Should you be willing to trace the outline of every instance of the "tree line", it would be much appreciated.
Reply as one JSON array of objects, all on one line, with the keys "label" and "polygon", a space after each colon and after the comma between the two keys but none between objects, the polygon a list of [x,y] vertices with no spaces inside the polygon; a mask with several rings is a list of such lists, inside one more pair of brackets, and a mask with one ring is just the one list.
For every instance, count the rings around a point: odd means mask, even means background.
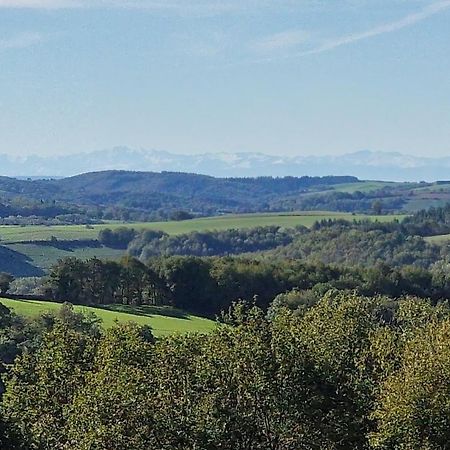
[{"label": "tree line", "polygon": [[326,292],[331,289],[356,291],[365,296],[387,295],[396,298],[407,295],[431,299],[435,302],[450,297],[450,263],[443,261],[437,263],[429,270],[415,266],[393,267],[383,263],[368,267],[348,267],[286,259],[282,260],[256,259],[249,257],[219,257],[209,258],[173,256],[153,258],[146,264],[129,256],[118,262],[106,262],[95,258],[85,261],[72,258],[62,260],[51,269],[48,276],[38,290],[34,279],[31,285],[34,294],[39,291],[45,298],[77,304],[98,305],[116,303],[134,305],[169,305],[205,316],[214,317],[237,300],[255,301],[256,305],[266,310],[276,296],[294,291],[296,300],[291,304],[314,303]]}]

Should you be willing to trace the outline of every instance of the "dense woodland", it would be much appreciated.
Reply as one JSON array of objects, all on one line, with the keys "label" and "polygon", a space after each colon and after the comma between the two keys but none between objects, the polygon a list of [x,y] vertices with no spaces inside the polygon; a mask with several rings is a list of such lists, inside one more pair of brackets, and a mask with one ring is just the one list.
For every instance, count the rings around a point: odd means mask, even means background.
[{"label": "dense woodland", "polygon": [[6,390],[1,401],[0,436],[2,449],[135,449],[230,449],[296,449],[393,449],[446,449],[450,436],[450,414],[448,403],[450,392],[450,310],[446,302],[434,307],[426,301],[411,298],[395,301],[382,297],[372,298],[331,291],[316,304],[296,315],[282,307],[268,316],[259,308],[238,304],[224,315],[216,331],[206,335],[176,336],[155,341],[149,329],[130,324],[119,325],[103,333],[95,319],[76,314],[67,305],[57,316],[47,315],[26,323],[4,308],[0,311],[2,342],[9,341],[9,348],[1,347],[1,356],[4,362],[16,351],[17,356],[6,378]]},{"label": "dense woodland", "polygon": [[97,259],[83,261],[71,258],[62,261],[54,267],[39,290],[47,298],[79,304],[96,305],[117,303],[135,305],[169,305],[212,318],[238,300],[254,301],[258,306],[266,310],[277,295],[293,291],[300,308],[304,299],[307,303],[317,301],[324,293],[331,289],[356,291],[366,296],[387,295],[395,298],[407,295],[429,298],[436,302],[450,297],[450,262],[441,261],[428,270],[411,265],[395,268],[382,263],[369,267],[349,267],[306,263],[300,260],[271,261],[262,259],[220,257],[208,258],[172,256],[152,259],[146,265],[136,259],[127,257],[120,262],[103,262]]},{"label": "dense woodland", "polygon": [[[204,232],[195,232],[172,236],[161,232],[145,231],[135,236],[126,247],[130,255],[138,257],[144,261],[154,256],[188,255],[197,256],[215,256],[233,254],[239,254],[273,249],[279,246],[285,246],[293,242],[295,237],[307,232],[306,227],[298,227],[294,229],[287,229],[277,226],[267,226],[248,229]],[[108,230],[104,230],[99,237],[100,242],[107,245],[103,236]],[[119,228],[113,235],[119,236],[124,234]]]},{"label": "dense woodland", "polygon": [[281,210],[285,210],[324,211],[322,210],[362,213],[374,212],[377,213],[389,213],[398,211],[402,211],[409,197],[403,192],[401,188],[395,188],[383,188],[368,192],[357,191],[352,193],[344,192],[335,192],[331,191],[315,194],[300,196],[295,196],[280,200],[278,204]]},{"label": "dense woodland", "polygon": [[138,231],[125,227],[112,230],[107,228],[101,231],[98,239],[101,244],[109,247],[127,250],[128,254],[146,262],[153,257],[181,255],[188,256],[221,256],[247,254],[255,258],[282,259],[298,259],[312,263],[336,264],[348,266],[370,266],[381,264],[397,267],[411,265],[428,269],[440,261],[449,259],[449,249],[445,246],[434,245],[425,239],[427,237],[450,233],[450,206],[419,212],[400,221],[395,220],[387,223],[368,221],[324,220],[318,222],[310,229],[300,226],[293,228],[274,226],[202,232],[194,232],[177,235],[169,235],[161,231]]}]

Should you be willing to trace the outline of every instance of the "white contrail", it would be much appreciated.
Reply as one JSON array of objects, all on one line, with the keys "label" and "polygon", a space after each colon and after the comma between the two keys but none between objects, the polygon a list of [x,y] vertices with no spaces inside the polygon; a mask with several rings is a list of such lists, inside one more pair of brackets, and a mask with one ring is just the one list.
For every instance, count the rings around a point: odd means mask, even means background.
[{"label": "white contrail", "polygon": [[322,53],[343,46],[384,34],[394,32],[413,25],[439,13],[440,12],[450,8],[450,0],[446,0],[429,5],[420,11],[415,13],[410,14],[399,20],[381,25],[361,33],[347,35],[323,42],[322,44],[315,48],[297,54],[294,56],[301,56]]}]

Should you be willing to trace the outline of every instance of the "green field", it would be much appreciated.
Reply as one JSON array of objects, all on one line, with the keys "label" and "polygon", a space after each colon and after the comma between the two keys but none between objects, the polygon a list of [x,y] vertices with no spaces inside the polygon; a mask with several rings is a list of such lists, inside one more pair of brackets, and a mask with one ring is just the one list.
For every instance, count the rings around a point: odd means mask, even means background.
[{"label": "green field", "polygon": [[[119,260],[126,252],[101,246],[96,240],[101,229],[108,228],[114,229],[124,226],[141,230],[162,230],[169,234],[179,234],[197,231],[237,229],[274,225],[290,228],[299,225],[310,227],[318,220],[327,219],[367,220],[390,221],[404,218],[404,215],[354,215],[346,213],[326,212],[301,212],[293,213],[227,215],[182,221],[139,223],[127,223],[111,222],[91,227],[81,226],[0,226],[0,240],[2,255],[0,262],[0,270],[7,271],[17,277],[40,276],[45,275],[46,271],[60,260],[70,256],[82,259],[89,259],[95,257],[105,260]],[[57,238],[53,243],[51,238]]]},{"label": "green field", "polygon": [[410,199],[404,206],[404,210],[413,213],[420,210],[432,208],[444,207],[448,202],[449,204],[449,199],[437,199],[421,198],[417,196]]},{"label": "green field", "polygon": [[95,257],[104,260],[118,260],[124,255],[124,251],[110,248],[102,246],[97,248],[87,247],[74,248],[69,250],[67,249],[62,249],[47,245],[32,244],[24,243],[19,243],[15,244],[8,244],[7,247],[12,250],[18,253],[26,256],[29,263],[44,270],[48,269],[59,260],[69,257],[74,257],[85,260],[90,259]]},{"label": "green field", "polygon": [[374,181],[361,181],[359,182],[343,184],[333,185],[334,190],[339,192],[350,193],[354,193],[358,191],[361,192],[367,192],[376,191],[390,186],[391,187],[401,185],[401,183],[392,182]]},{"label": "green field", "polygon": [[[113,326],[116,321],[123,322],[135,322],[141,325],[150,325],[155,336],[162,336],[177,333],[200,332],[209,332],[216,326],[213,321],[187,314],[173,308],[144,306],[110,305],[103,308],[98,308],[82,306],[74,306],[76,311],[88,312],[92,312],[102,319],[102,323],[105,328]],[[51,302],[24,300],[15,300],[0,298],[0,302],[17,313],[29,317],[36,316],[43,312],[54,311],[60,308],[60,304]]]},{"label": "green field", "polygon": [[342,218],[350,220],[369,220],[390,221],[403,218],[403,215],[376,216],[372,215],[354,215],[346,213],[330,212],[300,212],[296,213],[256,214],[228,215],[181,221],[138,223],[109,223],[87,227],[83,225],[57,226],[0,226],[0,238],[3,245],[31,241],[39,241],[50,240],[53,236],[59,240],[83,240],[96,239],[100,230],[107,228],[113,229],[125,226],[141,230],[162,230],[169,234],[181,234],[194,231],[223,230],[237,228],[250,228],[258,226],[264,226],[275,225],[287,227],[292,227],[299,225],[311,227],[317,220]]},{"label": "green field", "polygon": [[438,245],[442,245],[450,242],[450,235],[438,235],[434,236],[426,237],[425,239],[427,242],[432,243]]},{"label": "green field", "polygon": [[436,183],[436,182],[425,186],[416,188],[415,191],[418,192],[449,192],[450,190],[450,183]]}]

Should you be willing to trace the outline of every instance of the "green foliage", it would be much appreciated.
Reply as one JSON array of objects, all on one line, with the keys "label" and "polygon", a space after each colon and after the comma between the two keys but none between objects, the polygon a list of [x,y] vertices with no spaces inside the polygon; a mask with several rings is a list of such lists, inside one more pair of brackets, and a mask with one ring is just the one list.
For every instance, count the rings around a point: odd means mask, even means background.
[{"label": "green foliage", "polygon": [[12,370],[10,383],[4,398],[5,408],[10,419],[18,424],[26,442],[29,442],[32,447],[44,449],[62,449],[66,440],[67,426],[67,418],[69,417],[74,393],[85,381],[86,372],[92,368],[96,339],[73,329],[68,324],[57,323],[49,333],[45,335],[42,344],[35,354],[25,353],[19,357]]},{"label": "green foliage", "polygon": [[272,203],[274,212],[280,210],[278,201],[293,195],[328,187],[341,183],[350,183],[358,181],[355,177],[294,177],[274,178],[270,177],[248,178],[215,178],[202,175],[168,172],[159,173],[115,171],[109,171],[82,175],[46,184],[55,185],[60,189],[58,197],[68,201],[84,204],[92,203],[110,206],[109,213],[115,218],[123,219],[123,212],[130,218],[149,213],[166,219],[176,212],[189,210],[204,215],[211,215],[225,210],[236,213],[241,212],[257,212],[270,211]]},{"label": "green foliage", "polygon": [[426,210],[422,210],[417,212],[413,215],[405,220],[405,224],[410,230],[411,234],[420,234],[424,236],[442,235],[450,232],[450,203],[447,203],[445,206],[436,208],[432,207]]},{"label": "green foliage", "polygon": [[11,274],[3,272],[1,272],[0,275],[0,294],[5,294],[9,291],[11,284],[14,280],[14,278]]},{"label": "green foliage", "polygon": [[446,320],[440,323],[432,321],[416,331],[413,336],[405,345],[400,357],[400,367],[387,378],[380,388],[377,407],[373,415],[377,423],[377,429],[372,435],[372,441],[373,447],[378,449],[421,450],[435,450],[447,448],[450,436],[450,322]]},{"label": "green foliage", "polygon": [[53,235],[60,241],[92,241],[98,239],[99,232],[104,229],[116,230],[122,228],[133,229],[137,231],[150,231],[161,232],[173,235],[216,230],[244,229],[262,226],[279,226],[287,228],[292,228],[298,226],[312,227],[316,222],[325,219],[342,219],[352,221],[370,220],[385,223],[404,219],[406,215],[388,215],[384,216],[356,215],[329,211],[307,212],[297,212],[273,213],[229,214],[212,217],[204,217],[187,221],[173,221],[133,222],[128,225],[121,223],[115,223],[95,224],[88,228],[84,225],[71,225],[63,226],[59,225],[49,226],[34,225],[24,226],[7,226],[1,228],[0,232],[3,244],[38,242],[49,241]]},{"label": "green foliage", "polygon": [[193,211],[195,216],[216,215],[225,212],[239,213],[246,212],[291,211],[296,210],[321,211],[325,210],[370,213],[380,201],[384,212],[394,212],[407,208],[414,209],[414,204],[423,204],[434,191],[439,193],[440,204],[449,200],[448,192],[440,186],[405,183],[362,182],[354,177],[291,177],[277,178],[269,177],[247,178],[215,178],[202,175],[169,172],[155,173],[116,171],[106,171],[86,174],[61,180],[37,180],[33,181],[19,180],[3,177],[0,181],[0,222],[7,224],[27,225],[88,224],[102,220],[148,221],[167,220],[172,217],[186,219],[192,216],[186,211]]},{"label": "green foliage", "polygon": [[163,256],[178,255],[207,256],[237,254],[260,251],[271,249],[291,243],[294,238],[307,230],[299,226],[294,229],[287,229],[277,226],[268,226],[241,230],[233,229],[222,231],[195,232],[173,236],[164,233],[144,232],[129,243],[128,251],[132,255],[136,256],[145,261],[154,256],[165,255]]},{"label": "green foliage", "polygon": [[298,315],[301,315],[311,307],[317,303],[320,297],[316,290],[311,289],[305,290],[293,289],[293,290],[283,293],[277,295],[272,302],[268,311],[268,317],[275,317],[279,311],[285,308],[292,310]]},{"label": "green foliage", "polygon": [[189,220],[194,218],[195,216],[192,214],[186,211],[182,210],[177,210],[173,212],[172,212],[170,216],[170,220],[178,221]]},{"label": "green foliage", "polygon": [[400,219],[404,216],[371,216],[324,212],[312,213],[297,213],[226,215],[222,216],[181,221],[133,223],[128,226],[116,223],[100,224],[85,226],[10,226],[1,228],[2,246],[0,246],[0,269],[21,277],[31,277],[40,276],[59,260],[68,257],[76,257],[84,260],[95,257],[104,260],[119,260],[129,245],[128,252],[145,260],[154,255],[170,255],[174,254],[206,256],[232,254],[267,250],[290,243],[295,236],[305,231],[305,227],[312,227],[318,219],[330,219],[373,220],[385,223]]},{"label": "green foliage", "polygon": [[135,325],[127,324],[108,330],[100,343],[96,356],[93,371],[88,375],[85,385],[79,389],[73,400],[73,406],[68,425],[68,443],[66,448],[77,450],[96,448],[101,448],[110,450],[127,448],[139,450],[148,450],[154,442],[154,413],[153,400],[149,395],[149,383],[153,382],[148,377],[148,369],[153,360],[151,343],[153,337]]},{"label": "green foliage", "polygon": [[260,308],[240,302],[231,307],[216,330],[208,335],[174,336],[156,341],[149,330],[133,324],[120,324],[100,334],[79,323],[89,323],[89,319],[75,320],[70,309],[49,325],[38,345],[18,357],[11,371],[2,405],[3,419],[0,425],[18,445],[39,450],[125,449],[213,449],[298,450],[440,449],[445,448],[449,439],[450,355],[450,309],[444,304],[434,307],[425,301],[410,298],[394,303],[386,298],[366,298],[338,291],[332,291],[297,316],[281,305],[270,319]]},{"label": "green foliage", "polygon": [[360,265],[371,266],[382,263],[398,267],[408,265],[415,265],[419,267],[427,268],[437,261],[441,259],[441,252],[439,248],[429,244],[421,236],[411,236],[400,231],[389,232],[382,229],[374,229],[368,230],[361,227],[351,227],[344,225],[343,227],[335,226],[319,229],[306,234],[294,239],[292,243],[274,250],[271,255],[280,258],[299,258],[314,262],[341,264],[349,266],[356,266]]},{"label": "green foliage", "polygon": [[[44,310],[32,319],[16,314],[2,303],[0,303],[0,373],[4,372],[8,367],[14,363],[15,359],[23,353],[32,352],[40,346],[44,334],[52,329],[57,324],[63,324],[78,332],[86,334],[90,336],[97,337],[100,332],[100,319],[92,313],[75,311],[72,305],[68,304],[63,305],[53,312]],[[9,301],[8,304],[14,303]]]},{"label": "green foliage", "polygon": [[[0,357],[6,389],[0,404],[0,448],[57,449],[174,449],[371,450],[436,450],[448,447],[450,423],[450,307],[444,299],[450,297],[447,250],[430,245],[421,237],[449,226],[446,209],[419,214],[407,222],[384,223],[324,221],[307,230],[286,231],[280,228],[193,234],[173,238],[161,232],[130,233],[128,229],[106,232],[103,237],[113,245],[124,245],[133,237],[140,253],[150,244],[150,252],[173,251],[223,252],[274,244],[286,238],[291,243],[264,257],[214,257],[176,256],[152,258],[146,263],[128,256],[116,263],[92,259],[83,262],[74,258],[61,261],[52,269],[46,288],[55,298],[111,308],[119,313],[132,309],[143,324],[154,305],[169,304],[210,316],[228,311],[210,334],[177,335],[155,339],[152,329],[134,324],[116,324],[103,330],[97,318],[65,304],[57,314],[47,313],[29,321],[0,306]],[[172,319],[188,321],[188,315]],[[337,267],[324,262],[344,263]]]},{"label": "green foliage", "polygon": [[109,228],[105,228],[100,231],[98,237],[99,242],[104,245],[108,247],[119,249],[126,249],[131,241],[135,238],[137,233],[135,229],[126,227],[121,227],[113,230]]},{"label": "green foliage", "polygon": [[4,177],[0,178],[0,222],[7,224],[41,224],[88,223],[104,219],[144,221],[166,220],[172,217],[183,220],[193,217],[185,211],[195,211],[196,215],[211,215],[220,213],[225,210],[233,212],[249,212],[278,211],[282,209],[279,203],[295,194],[300,194],[323,189],[330,189],[341,183],[354,183],[358,181],[355,177],[296,177],[274,178],[270,177],[250,178],[231,178],[225,179],[193,174],[165,172],[161,173],[113,171],[83,174],[79,176],[58,180],[18,180]]},{"label": "green foliage", "polygon": [[125,257],[120,263],[112,262],[104,262],[95,258],[86,261],[82,261],[74,258],[69,258],[62,260],[52,268],[48,278],[47,288],[51,296],[55,299],[68,301],[80,304],[107,304],[118,303],[139,305],[143,304],[160,305],[170,303],[169,293],[162,281],[153,270],[135,259]]},{"label": "green foliage", "polygon": [[397,268],[380,263],[375,266],[354,268],[325,265],[320,262],[312,264],[297,260],[241,257],[206,258],[173,256],[151,259],[147,265],[133,258],[126,257],[119,263],[101,261],[97,259],[82,261],[72,258],[60,261],[51,271],[47,284],[48,295],[61,301],[66,300],[76,304],[99,305],[117,304],[134,305],[171,305],[180,309],[211,317],[219,314],[237,300],[255,301],[258,306],[267,309],[275,297],[293,290],[297,292],[277,298],[272,307],[280,305],[295,309],[312,305],[330,289],[354,290],[364,295],[373,296],[380,294],[395,297],[411,295],[438,301],[450,296],[450,286],[443,273],[437,264],[431,271],[412,266]]}]

